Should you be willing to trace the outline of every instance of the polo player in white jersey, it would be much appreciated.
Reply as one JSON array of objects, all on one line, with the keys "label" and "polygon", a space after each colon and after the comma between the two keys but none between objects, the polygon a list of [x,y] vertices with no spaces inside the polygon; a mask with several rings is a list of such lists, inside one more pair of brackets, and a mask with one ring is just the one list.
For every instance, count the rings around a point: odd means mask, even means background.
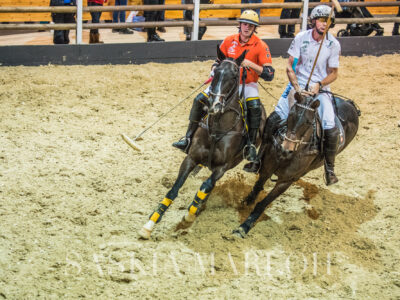
[{"label": "polo player in white jersey", "polygon": [[[335,114],[330,94],[324,93],[320,93],[320,90],[330,91],[330,84],[338,78],[339,59],[341,48],[339,43],[332,34],[327,33],[324,41],[313,73],[311,78],[309,91],[304,91],[322,40],[327,24],[331,10],[330,6],[324,5],[319,5],[312,10],[310,18],[312,29],[301,32],[296,36],[292,42],[288,51],[289,56],[287,68],[287,75],[290,81],[282,95],[274,111],[269,117],[266,129],[272,131],[282,119],[287,120],[290,109],[295,101],[294,96],[295,92],[300,93],[305,92],[314,96],[321,102],[318,111],[321,119],[324,132],[324,142],[325,172],[326,184],[329,185],[339,182],[334,172],[334,164],[339,135],[339,131],[335,124]],[[259,165],[253,163],[247,170],[251,172],[257,172]],[[331,19],[334,20],[334,14]]]}]

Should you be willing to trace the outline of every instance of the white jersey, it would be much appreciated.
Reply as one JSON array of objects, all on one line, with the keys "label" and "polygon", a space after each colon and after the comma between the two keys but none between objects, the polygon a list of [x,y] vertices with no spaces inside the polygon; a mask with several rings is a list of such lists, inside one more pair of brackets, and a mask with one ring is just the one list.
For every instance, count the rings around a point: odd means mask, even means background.
[{"label": "white jersey", "polygon": [[[306,84],[312,69],[320,44],[320,42],[315,41],[312,36],[312,29],[298,33],[292,42],[288,51],[288,54],[294,58],[297,63],[295,71],[299,84],[304,88],[305,84]],[[324,41],[311,79],[310,86],[324,79],[328,75],[327,68],[339,68],[339,59],[341,48],[339,43],[335,37],[328,32]],[[329,87],[324,87],[324,89],[329,89]]]}]

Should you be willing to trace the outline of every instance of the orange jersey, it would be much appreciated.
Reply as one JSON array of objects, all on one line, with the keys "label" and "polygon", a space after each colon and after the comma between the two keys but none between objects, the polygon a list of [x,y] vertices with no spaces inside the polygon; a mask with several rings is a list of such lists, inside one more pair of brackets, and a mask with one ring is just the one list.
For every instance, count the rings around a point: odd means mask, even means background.
[{"label": "orange jersey", "polygon": [[[235,34],[227,37],[220,46],[220,50],[228,57],[236,59],[242,54],[244,50],[248,50],[245,58],[260,66],[262,66],[267,63],[272,63],[271,55],[268,47],[266,43],[253,34],[250,39],[245,45],[241,45],[239,41],[239,34]],[[255,71],[250,68],[247,73],[246,83],[257,82],[259,77]],[[240,78],[242,78],[241,74]]]}]

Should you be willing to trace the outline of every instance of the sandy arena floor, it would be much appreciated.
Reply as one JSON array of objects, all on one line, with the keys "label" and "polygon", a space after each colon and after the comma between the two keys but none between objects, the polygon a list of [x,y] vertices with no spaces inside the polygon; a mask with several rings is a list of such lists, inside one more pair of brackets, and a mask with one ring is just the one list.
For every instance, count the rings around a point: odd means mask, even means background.
[{"label": "sandy arena floor", "polygon": [[[400,222],[400,163],[399,159],[400,137],[399,54],[379,57],[345,57],[341,59],[340,77],[333,86],[333,91],[354,99],[362,110],[359,132],[352,144],[338,157],[336,170],[340,180],[337,185],[327,188],[322,181],[322,169],[311,172],[268,207],[263,218],[244,240],[234,240],[230,233],[248,213],[238,209],[238,203],[249,191],[257,177],[241,170],[243,163],[229,172],[217,185],[207,204],[207,208],[189,229],[175,230],[200,185],[209,175],[209,170],[201,170],[197,176],[189,178],[176,200],[154,232],[151,241],[137,239],[137,232],[173,183],[184,154],[171,147],[171,143],[184,134],[192,99],[188,100],[165,119],[145,134],[139,143],[145,151],[136,153],[122,141],[119,134],[124,132],[133,137],[174,104],[189,94],[207,78],[211,62],[197,62],[181,64],[155,64],[120,66],[80,66],[0,67],[0,299],[71,298],[113,299],[118,298],[145,299],[335,299],[400,299],[400,238],[398,229]],[[287,81],[284,71],[286,59],[276,58],[273,62],[277,71],[276,78],[272,83],[262,83],[274,97],[279,97]],[[261,89],[261,98],[269,114],[276,100]],[[270,181],[265,187],[268,191],[272,185]]]}]

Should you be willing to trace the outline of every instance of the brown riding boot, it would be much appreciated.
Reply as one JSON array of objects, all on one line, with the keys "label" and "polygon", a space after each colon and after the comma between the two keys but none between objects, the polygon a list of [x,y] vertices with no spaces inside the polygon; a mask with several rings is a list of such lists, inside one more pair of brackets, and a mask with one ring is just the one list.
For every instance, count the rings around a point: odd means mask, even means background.
[{"label": "brown riding boot", "polygon": [[325,169],[325,175],[326,185],[330,185],[334,184],[338,182],[338,178],[336,176],[334,172],[334,165],[337,148],[339,140],[339,131],[337,127],[333,127],[335,128],[324,130],[324,151],[325,165],[324,163]]}]

